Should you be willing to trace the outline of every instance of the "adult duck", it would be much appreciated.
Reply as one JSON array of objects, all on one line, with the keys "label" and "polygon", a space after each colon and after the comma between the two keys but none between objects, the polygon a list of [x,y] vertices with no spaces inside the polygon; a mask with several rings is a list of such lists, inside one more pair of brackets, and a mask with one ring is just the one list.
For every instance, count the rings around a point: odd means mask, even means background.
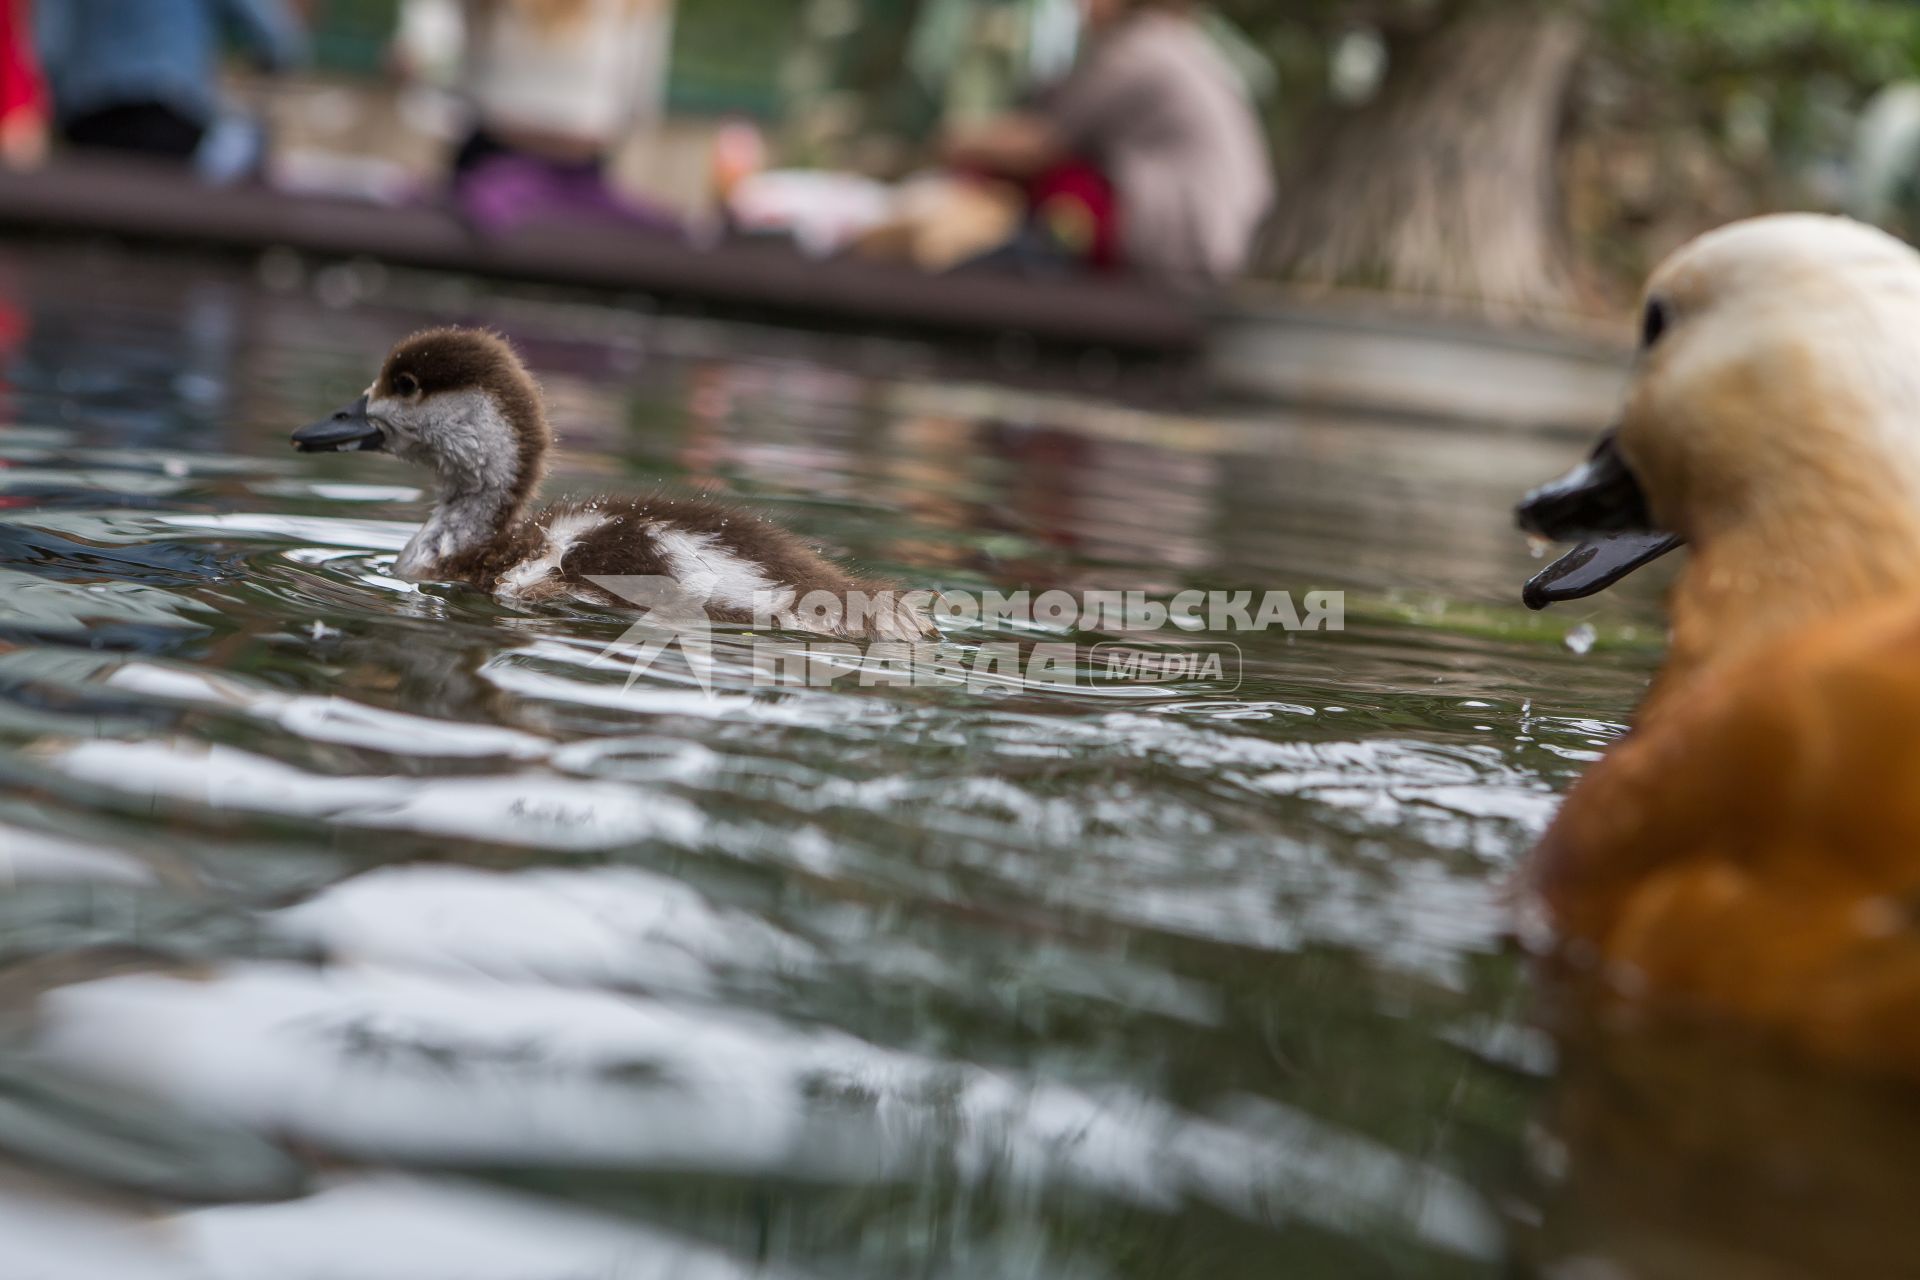
[{"label": "adult duck", "polygon": [[1525,530],[1581,546],[1527,586],[1533,606],[1592,593],[1683,543],[1690,556],[1670,591],[1671,651],[1631,729],[1575,788],[1532,857],[1523,881],[1527,918],[1564,966],[1633,1008],[1717,1019],[1762,1030],[1829,1061],[1920,1078],[1920,255],[1894,237],[1842,218],[1788,214],[1733,224],[1686,245],[1654,273],[1645,296],[1642,348],[1619,422],[1580,469],[1526,497],[1518,511]]}]

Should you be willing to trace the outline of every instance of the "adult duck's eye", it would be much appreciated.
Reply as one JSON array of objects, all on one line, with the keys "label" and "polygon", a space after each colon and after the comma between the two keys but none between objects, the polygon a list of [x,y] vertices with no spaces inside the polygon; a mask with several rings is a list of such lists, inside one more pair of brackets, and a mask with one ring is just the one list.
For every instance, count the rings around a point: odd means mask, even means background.
[{"label": "adult duck's eye", "polygon": [[404,398],[410,398],[420,393],[420,385],[418,380],[413,374],[403,372],[395,375],[392,380],[392,387],[395,393]]},{"label": "adult duck's eye", "polygon": [[1666,305],[1660,299],[1648,299],[1645,309],[1642,324],[1641,346],[1643,350],[1651,348],[1660,338],[1668,327],[1669,317]]}]

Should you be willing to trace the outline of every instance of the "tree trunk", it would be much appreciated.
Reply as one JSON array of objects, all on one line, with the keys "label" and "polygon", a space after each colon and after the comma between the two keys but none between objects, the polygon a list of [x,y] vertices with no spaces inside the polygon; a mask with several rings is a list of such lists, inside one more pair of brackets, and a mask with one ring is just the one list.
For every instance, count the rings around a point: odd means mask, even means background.
[{"label": "tree trunk", "polygon": [[1343,111],[1283,189],[1266,262],[1279,274],[1308,284],[1361,286],[1467,302],[1501,314],[1549,311],[1565,307],[1569,294],[1555,192],[1556,149],[1565,94],[1584,35],[1584,23],[1566,7],[1524,0],[1517,4],[1474,5],[1410,47],[1395,50],[1382,91],[1364,107]]}]

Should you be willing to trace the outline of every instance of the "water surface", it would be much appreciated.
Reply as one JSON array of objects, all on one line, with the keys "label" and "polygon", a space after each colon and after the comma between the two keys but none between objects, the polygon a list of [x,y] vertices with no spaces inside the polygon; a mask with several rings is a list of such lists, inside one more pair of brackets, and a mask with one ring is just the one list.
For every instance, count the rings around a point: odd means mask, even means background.
[{"label": "water surface", "polygon": [[[1565,1054],[1535,1025],[1500,886],[1580,769],[1619,732],[1658,654],[1651,588],[1529,621],[1515,601],[1533,562],[1508,526],[1514,494],[1577,457],[1581,440],[1276,410],[1140,407],[1126,382],[1111,394],[1008,388],[911,344],[808,337],[355,270],[312,279],[276,263],[271,291],[240,270],[70,252],[0,261],[0,338],[7,346],[0,494],[0,1210],[16,1275],[144,1277],[1287,1277],[1750,1274],[1747,1237],[1644,1175],[1676,1166],[1661,1107],[1704,1091],[1721,1067],[1654,1067]],[[1244,678],[1155,689],[755,688],[736,639],[723,638],[714,697],[665,668],[635,680],[595,659],[626,619],[577,608],[511,609],[455,587],[401,583],[389,563],[422,511],[418,478],[385,458],[292,455],[285,434],[355,394],[394,338],[444,319],[500,326],[541,372],[563,442],[549,494],[700,486],[737,497],[874,571],[935,588],[1345,590],[1346,631],[1243,636]],[[1886,1117],[1849,1093],[1834,1104],[1875,1130]],[[942,638],[959,652],[997,637],[959,626]],[[1587,621],[1602,643],[1582,654],[1560,637]],[[1720,1185],[1736,1225],[1758,1202]]]}]

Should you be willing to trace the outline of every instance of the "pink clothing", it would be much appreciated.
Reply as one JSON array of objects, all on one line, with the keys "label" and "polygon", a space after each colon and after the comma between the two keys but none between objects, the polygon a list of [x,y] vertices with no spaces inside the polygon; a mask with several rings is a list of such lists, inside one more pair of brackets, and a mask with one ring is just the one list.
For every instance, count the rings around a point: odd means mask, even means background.
[{"label": "pink clothing", "polygon": [[37,118],[45,118],[47,107],[45,84],[35,54],[29,18],[29,0],[0,0],[0,122],[8,121],[25,112]]}]

